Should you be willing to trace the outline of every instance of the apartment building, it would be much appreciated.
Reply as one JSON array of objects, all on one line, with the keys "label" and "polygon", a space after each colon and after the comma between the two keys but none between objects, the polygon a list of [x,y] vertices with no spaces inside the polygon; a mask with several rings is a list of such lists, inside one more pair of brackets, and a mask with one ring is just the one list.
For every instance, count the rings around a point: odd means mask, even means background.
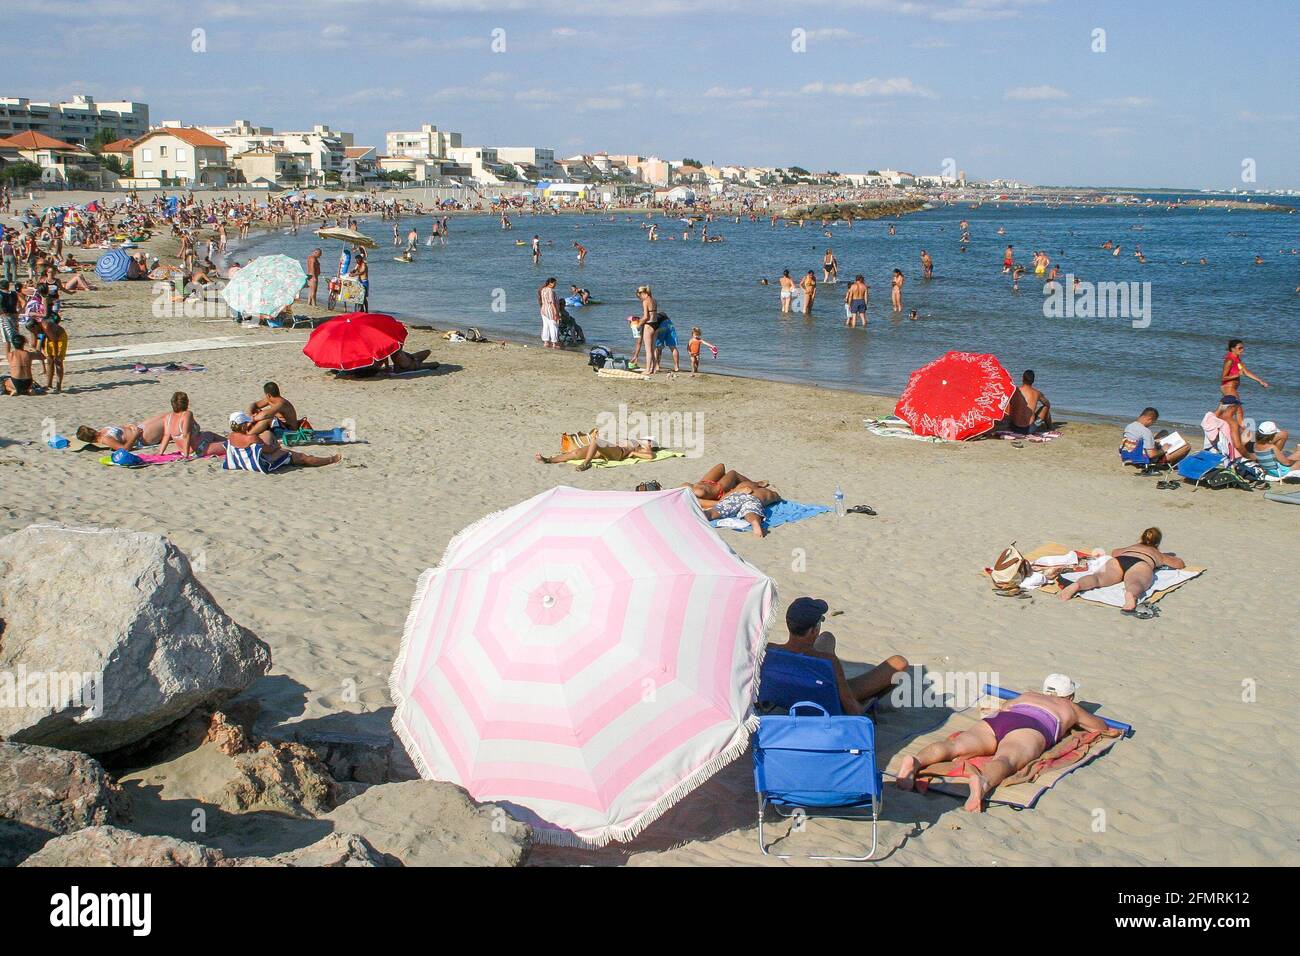
[{"label": "apartment building", "polygon": [[433,124],[423,124],[418,131],[395,131],[387,133],[385,147],[387,157],[394,158],[401,157],[415,159],[448,159],[452,150],[462,148],[462,134],[441,130]]},{"label": "apartment building", "polygon": [[88,95],[79,94],[64,102],[40,102],[21,97],[0,97],[0,138],[7,138],[23,132],[30,131],[74,145],[85,146],[106,129],[117,138],[138,138],[149,129],[149,113],[147,104],[127,101],[98,102]]}]

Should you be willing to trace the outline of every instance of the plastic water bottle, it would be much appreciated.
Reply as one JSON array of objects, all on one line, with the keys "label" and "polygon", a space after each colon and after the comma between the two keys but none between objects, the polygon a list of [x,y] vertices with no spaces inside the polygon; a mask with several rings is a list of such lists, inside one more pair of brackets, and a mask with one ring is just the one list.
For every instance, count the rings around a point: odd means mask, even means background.
[{"label": "plastic water bottle", "polygon": [[834,494],[834,502],[836,515],[843,518],[846,515],[845,498],[841,487],[837,485]]}]

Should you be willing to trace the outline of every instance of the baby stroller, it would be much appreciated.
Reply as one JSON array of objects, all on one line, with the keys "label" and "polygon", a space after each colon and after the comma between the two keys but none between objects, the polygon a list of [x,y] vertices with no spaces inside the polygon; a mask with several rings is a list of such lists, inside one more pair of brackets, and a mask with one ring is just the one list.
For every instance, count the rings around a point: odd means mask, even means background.
[{"label": "baby stroller", "polygon": [[558,330],[559,340],[562,345],[568,347],[579,346],[585,344],[585,335],[582,329],[567,310],[563,300],[557,298],[556,302],[558,314]]}]

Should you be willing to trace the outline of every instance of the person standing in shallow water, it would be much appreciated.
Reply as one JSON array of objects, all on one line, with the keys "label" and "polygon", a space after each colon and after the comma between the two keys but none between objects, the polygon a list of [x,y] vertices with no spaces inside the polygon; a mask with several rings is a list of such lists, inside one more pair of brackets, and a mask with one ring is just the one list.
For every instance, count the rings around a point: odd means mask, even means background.
[{"label": "person standing in shallow water", "polygon": [[899,313],[903,312],[903,299],[902,295],[905,279],[904,275],[900,269],[895,268],[893,271],[891,297],[894,312]]}]

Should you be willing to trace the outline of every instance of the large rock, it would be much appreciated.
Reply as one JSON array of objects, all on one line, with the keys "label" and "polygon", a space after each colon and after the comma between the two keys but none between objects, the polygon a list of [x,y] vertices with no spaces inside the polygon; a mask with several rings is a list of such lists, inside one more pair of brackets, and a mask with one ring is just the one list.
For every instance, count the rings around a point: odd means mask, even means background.
[{"label": "large rock", "polygon": [[232,759],[235,773],[219,800],[220,807],[229,812],[271,811],[299,817],[314,817],[327,813],[335,807],[338,799],[338,788],[328,769],[313,750],[298,743],[262,741],[255,750],[236,754]]},{"label": "large rock", "polygon": [[103,824],[123,810],[120,790],[96,760],[80,753],[11,742],[0,742],[0,866],[15,866],[57,836]]},{"label": "large rock", "polygon": [[225,857],[220,850],[166,836],[146,836],[114,826],[94,826],[51,840],[38,852],[26,859],[20,866],[31,867],[207,867],[218,865]]},{"label": "large rock", "polygon": [[401,865],[396,859],[379,852],[363,837],[351,833],[333,832],[311,845],[295,850],[284,852],[268,858],[245,857],[224,861],[218,865],[246,867],[385,867]]},{"label": "large rock", "polygon": [[113,826],[94,826],[52,840],[20,865],[26,867],[380,867],[399,865],[396,860],[376,851],[365,839],[354,834],[333,832],[310,846],[268,857],[226,857],[222,850],[171,837],[144,835]]},{"label": "large rock", "polygon": [[503,808],[492,804],[476,804],[463,789],[448,783],[421,780],[372,786],[323,818],[333,823],[337,831],[362,835],[374,848],[399,860],[404,866],[516,866],[524,861],[530,845],[529,827],[509,816]]},{"label": "large rock", "polygon": [[194,577],[187,557],[161,535],[123,531],[33,526],[0,539],[0,737],[97,754],[119,749],[167,726],[201,705],[216,705],[244,689],[270,668],[270,649],[251,632],[233,621]]}]

